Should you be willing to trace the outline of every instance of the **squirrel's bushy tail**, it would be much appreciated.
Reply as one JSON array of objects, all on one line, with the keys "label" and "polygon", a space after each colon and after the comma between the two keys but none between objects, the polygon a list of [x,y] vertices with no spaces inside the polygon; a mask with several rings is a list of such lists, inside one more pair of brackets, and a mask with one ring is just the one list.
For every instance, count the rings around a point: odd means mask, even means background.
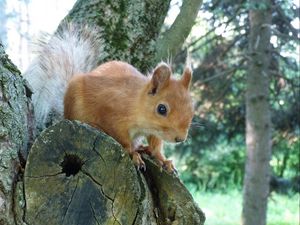
[{"label": "squirrel's bushy tail", "polygon": [[96,67],[100,59],[100,53],[103,57],[102,48],[103,46],[99,31],[93,28],[87,27],[80,27],[70,24],[69,24],[62,27],[59,31],[54,34],[48,42],[40,41],[38,45],[38,56],[31,64],[24,74],[24,76],[28,81],[33,90],[32,100],[34,107],[36,121],[39,128],[44,128],[49,118],[49,114],[53,113],[62,119],[63,113],[63,100],[65,91],[69,80],[74,74],[85,73],[90,71]]}]

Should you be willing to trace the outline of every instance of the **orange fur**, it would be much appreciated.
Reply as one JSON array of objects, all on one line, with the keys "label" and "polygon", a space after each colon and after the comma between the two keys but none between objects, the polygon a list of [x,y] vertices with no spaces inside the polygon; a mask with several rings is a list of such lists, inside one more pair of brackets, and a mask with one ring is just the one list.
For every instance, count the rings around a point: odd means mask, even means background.
[{"label": "orange fur", "polygon": [[[144,163],[136,149],[137,147],[135,142],[138,137],[143,136],[147,137],[150,153],[163,165],[167,165],[169,171],[173,171],[174,167],[170,161],[165,159],[161,152],[162,146],[162,140],[173,142],[184,141],[186,137],[193,115],[193,108],[191,98],[189,92],[189,86],[191,78],[191,70],[186,69],[181,79],[177,81],[171,77],[171,71],[170,67],[163,63],[159,64],[154,71],[152,76],[148,77],[144,76],[136,69],[132,66],[124,62],[118,61],[112,61],[101,65],[89,73],[76,75],[70,80],[64,99],[64,118],[72,120],[79,120],[89,124],[102,130],[117,140],[129,153],[132,157],[136,165],[143,167]],[[157,111],[157,106],[162,103],[167,107],[168,111],[166,116],[160,115]]]}]

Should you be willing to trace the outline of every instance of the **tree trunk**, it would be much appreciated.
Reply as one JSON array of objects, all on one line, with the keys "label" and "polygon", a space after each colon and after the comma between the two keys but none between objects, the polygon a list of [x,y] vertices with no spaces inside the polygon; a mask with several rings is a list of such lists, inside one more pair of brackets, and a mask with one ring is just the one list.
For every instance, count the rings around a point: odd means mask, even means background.
[{"label": "tree trunk", "polygon": [[102,29],[101,33],[104,40],[104,45],[105,57],[101,56],[101,62],[116,59],[125,61],[137,67],[141,72],[146,73],[162,60],[168,60],[169,57],[175,56],[177,52],[181,47],[189,33],[193,25],[201,4],[203,0],[185,0],[183,1],[180,13],[171,27],[162,33],[160,32],[170,4],[171,0],[123,0],[116,3],[116,1],[108,1],[98,0],[92,1],[78,0],[69,14],[65,19],[63,23],[71,21],[75,23],[93,25]]},{"label": "tree trunk", "polygon": [[125,61],[135,66],[143,72],[146,72],[153,67],[155,63],[154,59],[156,47],[156,40],[168,11],[170,0],[133,0],[112,1],[106,1],[100,0],[92,1],[78,0],[73,8],[63,22],[70,22],[70,21],[81,24],[87,24],[91,26],[101,27],[101,35],[104,41],[104,45],[105,57],[101,56],[101,62],[116,59]]},{"label": "tree trunk", "polygon": [[21,171],[28,153],[27,150],[27,146],[33,139],[34,129],[32,117],[32,106],[29,98],[31,94],[24,79],[20,75],[19,71],[8,58],[0,41],[0,123],[0,204],[0,225],[6,225],[15,224],[21,220],[21,216],[17,215],[17,211],[20,205],[24,203],[23,198],[17,199],[16,196],[17,191],[22,193],[22,186],[18,182],[21,178]]},{"label": "tree trunk", "polygon": [[244,185],[242,220],[244,225],[266,225],[267,200],[269,191],[270,167],[269,162],[271,155],[271,125],[269,103],[269,75],[270,53],[270,37],[271,15],[271,2],[268,0],[261,1],[255,0],[251,0],[249,5],[250,9],[249,15],[250,27],[249,47],[250,55],[249,66],[247,78],[246,105],[246,135],[247,155]]}]

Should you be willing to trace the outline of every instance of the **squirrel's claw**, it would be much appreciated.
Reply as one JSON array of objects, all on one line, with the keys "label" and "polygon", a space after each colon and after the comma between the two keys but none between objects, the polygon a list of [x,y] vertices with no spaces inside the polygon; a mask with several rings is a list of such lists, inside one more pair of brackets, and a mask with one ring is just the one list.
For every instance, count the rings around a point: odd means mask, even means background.
[{"label": "squirrel's claw", "polygon": [[178,175],[178,172],[174,166],[172,162],[172,160],[165,160],[163,163],[162,168],[166,170],[166,171],[175,175]]},{"label": "squirrel's claw", "polygon": [[132,159],[138,170],[145,171],[146,171],[146,166],[139,153],[135,151],[132,154]]},{"label": "squirrel's claw", "polygon": [[178,176],[178,172],[176,168],[174,168],[173,173],[175,176]]},{"label": "squirrel's claw", "polygon": [[146,167],[145,164],[142,164],[137,166],[138,170],[146,172],[144,171],[146,171]]},{"label": "squirrel's claw", "polygon": [[165,160],[163,163],[162,167],[170,173],[172,173],[176,175],[178,174],[178,173],[172,162],[172,160]]}]

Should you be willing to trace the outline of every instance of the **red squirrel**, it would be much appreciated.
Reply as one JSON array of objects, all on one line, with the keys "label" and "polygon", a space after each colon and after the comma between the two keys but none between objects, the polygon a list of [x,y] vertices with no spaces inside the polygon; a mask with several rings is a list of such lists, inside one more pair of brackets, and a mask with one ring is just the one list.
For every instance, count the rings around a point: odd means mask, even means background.
[{"label": "red squirrel", "polygon": [[[162,153],[163,141],[174,142],[181,142],[186,139],[188,131],[194,112],[192,101],[189,91],[192,75],[191,69],[187,67],[184,71],[182,77],[177,80],[173,78],[170,66],[165,63],[158,64],[150,76],[145,76],[130,64],[120,61],[113,61],[107,62],[93,69],[87,68],[86,71],[74,70],[72,66],[77,62],[69,54],[70,50],[76,52],[75,50],[64,46],[70,39],[79,37],[77,30],[65,29],[65,34],[60,34],[59,40],[51,39],[50,44],[55,45],[56,49],[54,50],[44,44],[42,52],[46,52],[47,57],[53,58],[51,65],[63,67],[54,71],[49,71],[42,77],[38,74],[40,81],[44,78],[49,80],[53,79],[54,84],[51,91],[47,85],[46,95],[40,84],[37,89],[37,97],[33,99],[38,105],[44,95],[48,98],[43,101],[51,101],[52,94],[57,95],[54,89],[60,86],[63,90],[64,95],[54,97],[59,99],[56,107],[50,103],[43,103],[49,108],[54,107],[57,112],[62,113],[61,104],[63,98],[63,113],[65,119],[82,121],[105,132],[119,142],[130,155],[134,163],[138,168],[145,169],[145,164],[138,150],[145,149],[163,166],[170,172],[176,171],[171,161],[166,159]],[[146,138],[149,146],[145,148],[141,147],[137,141],[142,135]],[[40,63],[34,65],[47,64],[46,59],[40,59]],[[41,115],[37,114],[41,120],[45,120],[46,115]],[[58,64],[56,57],[63,57]],[[87,34],[86,42],[90,42],[90,38]],[[65,50],[58,54],[60,47]],[[57,83],[57,79],[64,80]],[[61,74],[61,71],[69,71]],[[74,48],[79,48],[74,44]]]}]

